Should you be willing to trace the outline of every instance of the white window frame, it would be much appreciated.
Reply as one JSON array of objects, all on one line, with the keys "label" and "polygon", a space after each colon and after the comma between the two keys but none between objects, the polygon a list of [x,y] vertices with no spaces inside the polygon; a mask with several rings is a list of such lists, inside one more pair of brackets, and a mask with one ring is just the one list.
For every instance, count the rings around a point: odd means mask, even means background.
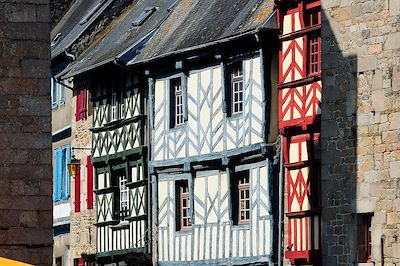
[{"label": "white window frame", "polygon": [[[121,220],[124,220],[129,214],[130,203],[129,196],[129,189],[126,184],[128,183],[128,179],[126,175],[124,174],[120,174],[119,177],[119,198],[120,216]],[[122,213],[125,213],[123,216]]]},{"label": "white window frame", "polygon": [[231,111],[232,115],[239,114],[243,113],[244,105],[244,83],[243,66],[241,61],[240,63],[232,65],[230,76],[231,74]]}]

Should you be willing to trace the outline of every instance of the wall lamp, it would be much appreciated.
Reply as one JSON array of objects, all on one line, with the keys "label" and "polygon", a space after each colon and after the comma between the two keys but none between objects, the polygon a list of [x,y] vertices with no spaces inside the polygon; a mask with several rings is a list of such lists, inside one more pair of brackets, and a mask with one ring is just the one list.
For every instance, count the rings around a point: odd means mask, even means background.
[{"label": "wall lamp", "polygon": [[75,176],[77,176],[80,171],[80,160],[76,159],[74,154],[74,150],[91,150],[91,148],[73,148],[75,147],[71,148],[72,152],[72,154],[71,158],[70,163],[67,164],[68,172],[69,170],[69,175],[75,178]]}]

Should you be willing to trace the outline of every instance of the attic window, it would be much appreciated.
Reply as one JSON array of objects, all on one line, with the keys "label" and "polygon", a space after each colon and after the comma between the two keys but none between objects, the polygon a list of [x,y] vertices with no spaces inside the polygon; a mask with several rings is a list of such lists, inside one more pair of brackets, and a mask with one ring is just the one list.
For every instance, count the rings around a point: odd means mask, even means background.
[{"label": "attic window", "polygon": [[143,24],[146,19],[150,17],[150,15],[151,15],[155,12],[157,8],[153,6],[153,7],[146,8],[145,10],[141,12],[141,13],[132,23],[133,26],[139,26]]}]

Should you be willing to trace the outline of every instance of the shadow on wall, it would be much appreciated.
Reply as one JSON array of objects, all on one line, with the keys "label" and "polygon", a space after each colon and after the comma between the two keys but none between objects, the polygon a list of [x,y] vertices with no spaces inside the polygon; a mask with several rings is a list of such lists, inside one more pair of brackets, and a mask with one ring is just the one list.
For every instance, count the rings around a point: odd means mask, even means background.
[{"label": "shadow on wall", "polygon": [[363,215],[357,215],[356,199],[357,195],[357,96],[357,56],[353,54],[345,54],[340,49],[331,24],[324,10],[322,10],[322,21],[321,40],[323,96],[322,103],[321,132],[322,155],[321,184],[322,228],[322,264],[326,266],[347,265],[355,265],[366,258],[361,258],[366,256],[362,249],[367,247],[357,247],[357,239],[361,240],[358,223],[362,221]]}]

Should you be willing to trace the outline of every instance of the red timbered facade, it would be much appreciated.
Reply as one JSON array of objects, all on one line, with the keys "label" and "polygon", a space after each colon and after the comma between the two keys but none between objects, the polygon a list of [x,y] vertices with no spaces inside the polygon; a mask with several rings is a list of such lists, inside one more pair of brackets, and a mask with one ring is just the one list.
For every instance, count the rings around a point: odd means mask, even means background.
[{"label": "red timbered facade", "polygon": [[321,75],[321,46],[320,33],[321,21],[320,0],[276,0],[278,12],[278,21],[280,29],[279,76],[278,92],[279,98],[279,129],[284,138],[284,162],[286,179],[287,201],[287,211],[286,215],[288,219],[287,228],[288,236],[285,256],[295,265],[320,265],[321,254],[320,249],[321,231],[319,183],[320,169],[320,121],[322,92]]}]

